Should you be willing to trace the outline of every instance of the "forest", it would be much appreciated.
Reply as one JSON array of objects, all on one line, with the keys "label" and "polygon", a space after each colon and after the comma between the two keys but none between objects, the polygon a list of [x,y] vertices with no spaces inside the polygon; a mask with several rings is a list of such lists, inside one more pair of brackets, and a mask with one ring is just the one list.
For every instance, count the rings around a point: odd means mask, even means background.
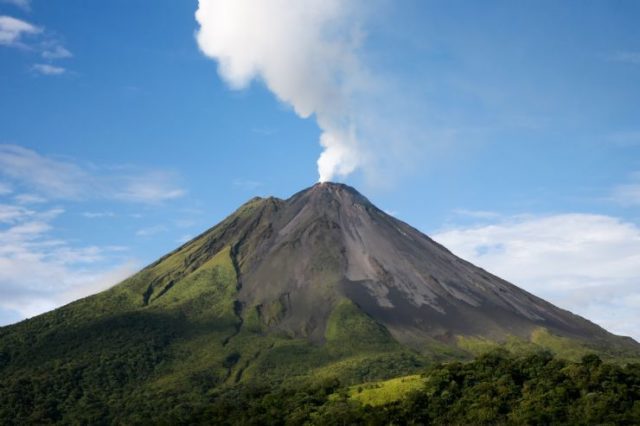
[{"label": "forest", "polygon": [[[195,379],[191,392],[172,393],[132,392],[114,392],[108,395],[93,392],[109,388],[98,374],[68,371],[65,376],[67,389],[60,388],[62,382],[48,382],[41,377],[37,381],[26,377],[0,383],[0,417],[4,424],[36,423],[41,424],[67,423],[82,424],[139,424],[310,425],[461,424],[502,424],[525,425],[556,424],[588,425],[599,424],[640,424],[640,363],[621,365],[604,362],[596,355],[587,355],[577,362],[560,359],[545,351],[520,356],[498,349],[479,356],[474,360],[434,364],[424,369],[409,389],[390,390],[385,399],[369,403],[356,395],[383,385],[344,385],[338,379],[265,381],[256,380],[232,386],[217,386],[204,375]],[[134,370],[123,366],[122,374],[135,374]],[[95,383],[87,382],[86,377],[92,377]]]}]

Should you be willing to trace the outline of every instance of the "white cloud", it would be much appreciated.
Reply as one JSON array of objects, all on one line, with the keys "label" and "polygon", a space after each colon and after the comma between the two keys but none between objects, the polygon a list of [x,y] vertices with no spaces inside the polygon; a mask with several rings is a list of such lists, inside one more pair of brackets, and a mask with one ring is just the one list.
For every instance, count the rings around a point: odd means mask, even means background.
[{"label": "white cloud", "polygon": [[14,198],[14,200],[20,204],[38,204],[47,202],[47,199],[41,196],[40,196],[33,194],[25,193],[23,194],[17,194]]},{"label": "white cloud", "polygon": [[116,215],[112,212],[108,211],[104,211],[102,212],[83,212],[82,215],[83,216],[90,219],[101,218],[109,217],[113,217]]},{"label": "white cloud", "polygon": [[198,223],[194,220],[189,218],[185,218],[181,219],[177,219],[175,222],[176,226],[180,228],[189,228],[194,226]]},{"label": "white cloud", "polygon": [[80,167],[72,163],[51,158],[41,155],[34,151],[15,145],[6,145],[0,145],[0,173],[9,178],[24,183],[38,191],[56,198],[71,199],[80,198],[86,191],[85,184],[91,180],[89,174]]},{"label": "white cloud", "polygon": [[13,223],[20,219],[24,218],[26,216],[31,216],[34,212],[19,206],[4,204],[0,204],[0,223]]},{"label": "white cloud", "polygon": [[42,57],[49,60],[63,59],[72,57],[73,55],[68,49],[61,45],[57,42],[50,42],[45,45],[44,49],[41,53]]},{"label": "white cloud", "polygon": [[[53,225],[57,217],[65,213],[63,208],[46,208],[44,202],[66,200],[82,201],[105,200],[147,203],[157,203],[181,196],[185,191],[176,184],[177,175],[161,170],[141,170],[131,166],[102,166],[82,164],[69,159],[49,156],[15,145],[0,145],[0,176],[6,179],[1,188],[5,196],[0,204],[0,315],[0,322],[9,322],[39,314],[81,297],[103,290],[132,274],[137,265],[122,258],[123,247],[82,245],[63,239],[54,237],[56,229]],[[110,211],[87,211],[82,215],[89,218],[114,216]],[[163,226],[140,230],[139,235],[148,236],[165,231]]]},{"label": "white cloud", "polygon": [[7,195],[12,193],[13,191],[12,187],[6,183],[0,182],[0,196],[3,195]]},{"label": "white cloud", "polygon": [[628,183],[615,186],[612,190],[610,198],[613,201],[624,206],[633,206],[640,205],[640,172],[634,172],[636,173],[631,173],[630,178]]},{"label": "white cloud", "polygon": [[110,259],[111,248],[90,246],[86,247],[73,247],[66,241],[51,237],[54,219],[65,212],[61,209],[54,209],[38,211],[30,210],[20,206],[3,205],[0,210],[0,251],[0,311],[17,313],[12,317],[24,318],[30,317],[55,308],[76,299],[107,288],[134,272],[136,268],[133,262],[126,261],[111,267],[101,266],[104,261]]},{"label": "white cloud", "polygon": [[62,67],[50,65],[51,64],[35,64],[32,66],[32,70],[37,73],[43,75],[61,75],[65,73],[66,69]]},{"label": "white cloud", "polygon": [[640,205],[640,183],[632,183],[630,184],[620,185],[615,188],[612,195],[614,200],[623,205]]},{"label": "white cloud", "polygon": [[153,171],[151,172],[141,173],[134,176],[130,176],[123,179],[124,183],[122,188],[114,192],[114,198],[129,201],[151,203],[157,203],[174,199],[179,198],[185,195],[186,191],[178,186],[175,182],[177,178],[175,174],[163,171]]},{"label": "white cloud", "polygon": [[636,51],[618,51],[609,58],[614,61],[628,63],[638,65],[640,65],[640,52]]},{"label": "white cloud", "polygon": [[235,186],[245,190],[254,190],[262,186],[263,186],[263,182],[255,180],[247,179],[236,179],[232,182],[234,186]]},{"label": "white cloud", "polygon": [[0,174],[13,181],[27,187],[39,196],[45,196],[51,199],[67,199],[74,200],[100,198],[150,204],[163,202],[183,196],[186,191],[177,184],[178,177],[173,173],[161,170],[141,170],[128,166],[115,169],[103,167],[81,165],[67,159],[61,159],[43,155],[29,149],[15,145],[0,145]]},{"label": "white cloud", "polygon": [[11,4],[20,8],[28,12],[31,8],[31,1],[29,0],[0,0],[0,3],[4,3]]},{"label": "white cloud", "polygon": [[[53,61],[72,57],[73,55],[60,41],[56,35],[42,28],[28,22],[9,16],[4,15],[0,17],[0,46],[14,47],[37,53],[49,63],[38,63],[31,66],[30,70],[35,73],[43,75],[61,75],[67,72],[66,68],[50,63]],[[29,8],[29,2],[20,0],[10,1],[4,0],[4,2],[9,2],[27,9]],[[30,40],[26,36],[33,36]]]},{"label": "white cloud", "polygon": [[196,36],[199,46],[206,55],[219,61],[219,74],[234,89],[245,88],[253,79],[260,79],[281,101],[291,105],[300,117],[306,118],[313,115],[322,131],[320,142],[324,150],[317,162],[321,181],[347,175],[366,164],[367,150],[359,136],[366,121],[357,119],[355,102],[371,87],[370,78],[358,54],[363,36],[359,23],[363,20],[359,2],[345,2],[337,0],[274,0],[255,2],[248,0],[200,0],[196,18],[201,27]]},{"label": "white cloud", "polygon": [[136,232],[136,236],[143,237],[148,237],[162,233],[166,231],[168,229],[164,226],[160,225],[155,225],[157,226],[153,226],[140,229]]},{"label": "white cloud", "polygon": [[640,228],[636,225],[610,216],[583,214],[562,214],[549,216],[521,216],[504,219],[493,224],[447,229],[437,233],[432,237],[460,256],[518,285],[535,294],[600,324],[611,331],[640,339],[640,318],[637,314],[640,310]]},{"label": "white cloud", "polygon": [[386,11],[380,6],[391,7],[390,3],[381,1],[303,0],[265,0],[258,2],[250,0],[200,0],[196,18],[200,26],[197,35],[198,45],[205,55],[217,61],[219,75],[233,89],[244,89],[254,81],[264,84],[280,101],[291,107],[300,118],[314,118],[321,131],[319,142],[323,149],[317,161],[319,181],[342,179],[357,171],[361,171],[368,183],[378,186],[389,186],[392,180],[412,170],[419,164],[424,166],[424,158],[433,158],[450,140],[450,130],[434,130],[436,126],[442,126],[434,114],[424,113],[427,107],[413,83],[394,77],[392,70],[383,73],[367,50],[365,26],[378,16],[383,17]]},{"label": "white cloud", "polygon": [[489,211],[475,210],[461,209],[457,209],[452,212],[457,215],[477,219],[495,219],[500,217],[500,214],[495,212]]},{"label": "white cloud", "polygon": [[23,35],[34,35],[42,32],[42,29],[32,24],[22,20],[8,16],[2,15],[0,18],[0,45],[11,46],[21,46],[21,39]]},{"label": "white cloud", "polygon": [[627,131],[622,131],[611,133],[605,138],[616,145],[623,147],[629,147],[636,146],[640,145],[640,131],[634,130]]}]

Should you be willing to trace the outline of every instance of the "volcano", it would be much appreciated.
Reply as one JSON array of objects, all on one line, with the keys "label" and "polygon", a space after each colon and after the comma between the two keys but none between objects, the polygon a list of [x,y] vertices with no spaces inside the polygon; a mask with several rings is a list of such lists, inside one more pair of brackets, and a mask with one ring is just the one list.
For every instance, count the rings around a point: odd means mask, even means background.
[{"label": "volcano", "polygon": [[[285,200],[274,198],[255,198],[217,227],[182,247],[177,253],[188,251],[197,244],[204,248],[188,257],[187,271],[194,270],[212,254],[228,246],[240,280],[237,297],[240,313],[253,310],[272,328],[294,337],[306,337],[316,342],[323,342],[329,315],[341,301],[348,300],[389,331],[396,341],[414,347],[434,339],[445,341],[456,335],[474,335],[498,340],[510,336],[528,337],[536,328],[544,327],[558,335],[590,339],[608,339],[611,335],[592,323],[557,307],[461,259],[419,231],[380,210],[353,188],[343,184],[319,183]],[[264,309],[275,304],[279,306],[278,318],[262,318]],[[166,287],[164,279],[149,287],[149,295],[159,294]]]},{"label": "volcano", "polygon": [[[500,346],[519,351],[545,349],[570,358],[594,352],[611,359],[635,357],[640,353],[640,345],[631,338],[616,336],[585,319],[561,309],[460,258],[413,227],[381,211],[351,186],[321,182],[284,200],[272,197],[251,199],[223,221],[111,289],[0,330],[0,395],[16,418],[31,420],[35,409],[53,411],[63,417],[83,410],[90,400],[117,422],[117,413],[132,405],[151,408],[152,401],[180,400],[179,394],[201,399],[214,390],[247,382],[301,380],[308,377],[338,379],[344,383],[355,383],[412,373],[433,361],[471,358],[477,351]],[[147,412],[160,413],[157,404]],[[39,420],[52,418],[47,411]]]}]

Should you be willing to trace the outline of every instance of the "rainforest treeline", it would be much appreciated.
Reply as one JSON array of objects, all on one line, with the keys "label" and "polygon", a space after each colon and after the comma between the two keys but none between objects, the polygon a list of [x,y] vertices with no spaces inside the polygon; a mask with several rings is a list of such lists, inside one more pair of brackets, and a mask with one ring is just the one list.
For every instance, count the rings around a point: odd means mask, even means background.
[{"label": "rainforest treeline", "polygon": [[153,393],[131,394],[115,392],[111,395],[96,397],[87,384],[71,393],[51,388],[34,386],[34,382],[26,377],[16,383],[0,382],[0,418],[4,424],[39,424],[62,423],[87,424],[152,424],[283,425],[317,424],[322,425],[448,424],[507,424],[520,425],[563,424],[582,425],[605,424],[640,424],[640,363],[622,366],[603,362],[595,355],[587,355],[578,363],[556,358],[546,351],[524,356],[514,356],[503,350],[496,350],[477,357],[474,361],[432,365],[422,372],[425,384],[392,403],[374,406],[362,404],[352,397],[350,389],[337,379],[252,383],[233,386],[207,388],[206,378],[188,394]]}]

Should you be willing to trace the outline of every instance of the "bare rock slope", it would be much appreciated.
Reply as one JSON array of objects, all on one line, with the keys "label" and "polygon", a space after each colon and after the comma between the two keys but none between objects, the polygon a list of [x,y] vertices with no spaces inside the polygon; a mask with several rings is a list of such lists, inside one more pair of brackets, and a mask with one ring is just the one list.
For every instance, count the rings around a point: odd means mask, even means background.
[{"label": "bare rock slope", "polygon": [[[273,198],[253,198],[225,221],[178,249],[191,253],[185,259],[186,271],[195,269],[212,255],[228,246],[238,275],[237,312],[241,317],[256,316],[271,331],[295,337],[304,337],[319,343],[323,341],[329,316],[340,302],[348,299],[367,315],[386,328],[397,341],[417,349],[432,342],[453,343],[458,336],[472,336],[501,342],[511,336],[528,339],[533,331],[542,327],[557,335],[606,345],[612,342],[625,346],[636,346],[636,342],[615,336],[589,321],[557,307],[462,259],[414,228],[381,211],[354,189],[343,184],[319,183],[284,200]],[[165,290],[152,286],[148,290],[149,296]]]},{"label": "bare rock slope", "polygon": [[190,422],[194,407],[209,407],[215,401],[237,403],[238,389],[249,389],[259,395],[265,384],[282,384],[284,389],[335,389],[336,384],[353,385],[418,373],[434,361],[464,359],[501,345],[518,353],[548,349],[563,358],[577,359],[594,352],[613,362],[636,362],[640,357],[640,345],[631,339],[616,336],[588,321],[559,308],[463,260],[412,227],[382,212],[354,189],[344,185],[323,182],[287,198],[253,198],[219,224],[110,289],[37,316],[0,329],[0,424],[6,418],[10,424],[97,423],[133,424]]}]

